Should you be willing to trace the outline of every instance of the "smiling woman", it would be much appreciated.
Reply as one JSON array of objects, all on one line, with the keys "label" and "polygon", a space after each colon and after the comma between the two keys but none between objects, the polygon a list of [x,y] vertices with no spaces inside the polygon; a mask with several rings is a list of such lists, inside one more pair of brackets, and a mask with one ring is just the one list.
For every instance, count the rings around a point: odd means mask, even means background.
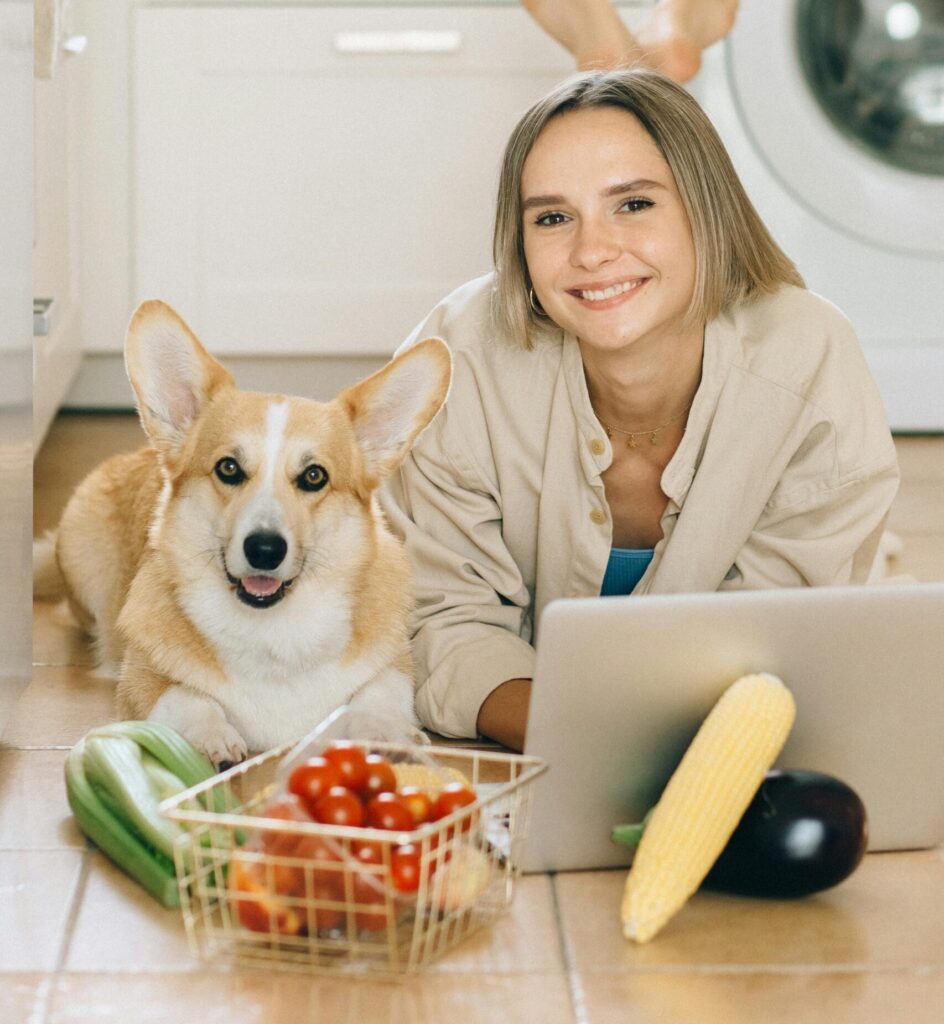
[{"label": "smiling woman", "polygon": [[418,712],[425,725],[449,736],[487,735],[517,748],[523,744],[537,624],[547,603],[559,597],[686,592],[866,582],[899,478],[895,453],[881,401],[849,323],[835,307],[805,289],[798,271],[767,231],[746,195],[713,126],[687,91],[657,73],[637,70],[576,75],[533,106],[518,123],[505,150],[495,222],[495,274],[469,283],[444,300],[405,343],[438,333],[454,351],[455,375],[448,402],[390,484],[385,499],[389,520],[406,541],[416,579],[417,607],[413,625]]}]

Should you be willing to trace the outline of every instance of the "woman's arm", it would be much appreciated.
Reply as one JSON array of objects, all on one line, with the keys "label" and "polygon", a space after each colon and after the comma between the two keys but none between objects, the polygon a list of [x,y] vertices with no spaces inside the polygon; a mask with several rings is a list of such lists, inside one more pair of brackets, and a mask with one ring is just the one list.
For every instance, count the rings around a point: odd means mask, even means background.
[{"label": "woman's arm", "polygon": [[479,733],[517,751],[523,751],[531,689],[531,679],[512,679],[503,683],[490,693],[481,706],[476,724]]}]

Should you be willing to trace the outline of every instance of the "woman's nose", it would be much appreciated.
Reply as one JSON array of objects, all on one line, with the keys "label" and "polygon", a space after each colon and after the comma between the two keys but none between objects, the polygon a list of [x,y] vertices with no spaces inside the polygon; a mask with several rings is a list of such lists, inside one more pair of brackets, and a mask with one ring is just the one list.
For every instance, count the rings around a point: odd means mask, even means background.
[{"label": "woman's nose", "polygon": [[617,258],[621,251],[614,229],[604,223],[593,221],[581,224],[574,239],[574,243],[571,254],[571,265],[582,269],[594,270]]}]

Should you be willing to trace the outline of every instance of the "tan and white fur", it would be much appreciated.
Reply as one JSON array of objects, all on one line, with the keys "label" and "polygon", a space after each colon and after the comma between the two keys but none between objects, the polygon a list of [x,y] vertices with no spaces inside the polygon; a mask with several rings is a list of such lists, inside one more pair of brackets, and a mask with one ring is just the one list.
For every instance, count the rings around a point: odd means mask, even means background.
[{"label": "tan and white fur", "polygon": [[[103,673],[117,675],[118,714],[124,718],[148,718],[173,726],[219,766],[297,738],[346,702],[400,716],[410,730],[415,725],[411,658],[407,633],[411,584],[405,553],[383,522],[373,495],[380,482],[397,467],[446,399],[452,369],[448,348],[436,338],[421,342],[329,403],[236,390],[231,374],[209,355],[179,316],[164,303],[150,300],[137,309],[127,330],[126,365],[150,447],[111,458],[90,474],[72,496],[48,550],[52,549],[71,607],[94,638]],[[52,565],[39,546],[34,576],[48,591]]]}]

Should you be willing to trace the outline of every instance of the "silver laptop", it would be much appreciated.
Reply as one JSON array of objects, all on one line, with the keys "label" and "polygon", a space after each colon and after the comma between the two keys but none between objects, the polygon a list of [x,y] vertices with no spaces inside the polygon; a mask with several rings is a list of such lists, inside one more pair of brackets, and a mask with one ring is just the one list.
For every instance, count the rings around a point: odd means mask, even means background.
[{"label": "silver laptop", "polygon": [[863,799],[870,822],[870,850],[930,848],[944,841],[944,583],[780,590],[711,594],[563,600],[550,604],[541,618],[525,752],[547,759],[549,770],[535,782],[533,816],[522,864],[525,871],[588,869],[628,864],[632,852],[609,841],[612,825],[640,820],[656,801],[698,727],[726,686],[745,673],[765,671],[779,675],[795,696],[798,718],[776,766],[825,772],[847,782]]}]

